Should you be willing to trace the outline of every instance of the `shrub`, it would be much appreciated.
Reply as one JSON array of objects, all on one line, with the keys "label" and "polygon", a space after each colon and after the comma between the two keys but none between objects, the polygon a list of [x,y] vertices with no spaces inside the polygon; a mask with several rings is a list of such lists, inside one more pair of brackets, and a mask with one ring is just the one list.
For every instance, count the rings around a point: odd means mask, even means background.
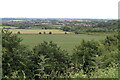
[{"label": "shrub", "polygon": [[20,31],[16,32],[19,34],[20,34]]},{"label": "shrub", "polygon": [[67,32],[64,33],[67,34]]},{"label": "shrub", "polygon": [[39,34],[42,34],[40,31]]},{"label": "shrub", "polygon": [[[28,77],[32,77],[32,75],[30,75],[34,72],[30,72],[33,70],[29,69],[29,65],[27,64],[31,63],[29,59],[29,57],[31,53],[25,46],[20,44],[22,40],[22,39],[17,36],[17,34],[12,34],[12,32],[10,32],[7,30],[2,30],[2,64],[3,78],[7,77],[8,78],[24,78],[30,76]],[[29,75],[26,74],[28,71]]]},{"label": "shrub", "polygon": [[75,63],[76,67],[81,68],[82,69],[84,74],[88,75],[89,78],[91,72],[94,71],[95,67],[94,69],[95,63],[95,58],[94,60],[95,55],[101,56],[99,55],[101,55],[101,51],[98,46],[100,45],[96,42],[94,41],[87,41],[87,42],[83,40],[81,44],[82,45],[77,46],[74,50],[74,54],[72,55],[73,59],[73,63]]},{"label": "shrub", "polygon": [[51,65],[49,67],[45,67],[45,70],[44,70],[48,75],[49,73],[49,75],[54,73],[56,76],[60,73],[61,73],[65,72],[68,66],[69,62],[69,57],[67,52],[63,50],[60,49],[57,45],[58,44],[55,44],[52,42],[47,43],[49,42],[44,42],[38,45],[33,48],[33,52],[37,55],[36,58],[37,56],[36,61],[37,64],[39,62],[39,58],[38,60],[39,56],[43,55],[43,57],[44,55],[46,59],[47,57],[46,64],[47,64]]},{"label": "shrub", "polygon": [[79,34],[79,32],[77,31],[73,32],[76,34]]},{"label": "shrub", "polygon": [[46,34],[46,32],[43,33]]},{"label": "shrub", "polygon": [[49,34],[52,34],[52,32],[49,32]]}]

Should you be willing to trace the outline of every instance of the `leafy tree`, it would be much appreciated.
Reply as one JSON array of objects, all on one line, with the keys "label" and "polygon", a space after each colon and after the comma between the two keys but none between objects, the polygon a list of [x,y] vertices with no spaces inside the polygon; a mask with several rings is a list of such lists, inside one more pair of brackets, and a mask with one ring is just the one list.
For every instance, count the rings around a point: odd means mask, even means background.
[{"label": "leafy tree", "polygon": [[46,34],[46,32],[43,33]]},{"label": "leafy tree", "polygon": [[16,35],[18,34],[12,34],[12,32],[10,32],[7,30],[2,30],[2,54],[3,52],[2,58],[2,62],[3,74],[3,78],[26,78],[28,74],[27,73],[27,72],[31,73],[30,70],[27,70],[29,66],[27,66],[29,61],[28,61],[29,59],[30,51],[24,46],[19,43],[23,40]]},{"label": "leafy tree", "polygon": [[15,33],[13,36],[12,32],[10,32],[7,30],[2,30],[2,45],[3,49],[5,49],[7,51],[12,53],[14,50],[14,49],[19,47],[20,46],[20,42],[23,40],[20,38],[19,39]]},{"label": "leafy tree", "polygon": [[103,68],[108,67],[110,65],[115,66],[111,64],[114,63],[119,64],[119,44],[118,46],[119,42],[119,35],[115,35],[113,36],[107,36],[105,40],[102,41],[102,43],[104,46],[103,51],[104,49],[104,56],[103,54],[104,58],[102,59],[103,63]]},{"label": "leafy tree", "polygon": [[83,71],[83,73],[88,75],[88,78],[90,76],[90,72],[92,72],[95,68],[94,69],[95,63],[94,65],[95,59],[94,58],[96,55],[99,56],[101,55],[101,50],[99,48],[99,44],[97,42],[91,41],[87,41],[87,42],[83,40],[81,44],[82,45],[77,46],[74,50],[74,54],[72,55],[73,57],[73,62],[74,62],[76,67],[81,68]]},{"label": "leafy tree", "polygon": [[66,27],[66,26],[61,29],[64,31],[70,31],[71,28],[70,27]]},{"label": "leafy tree", "polygon": [[53,76],[57,75],[56,76],[60,75],[58,74],[61,73],[66,72],[64,71],[68,68],[69,62],[69,57],[67,53],[66,52],[66,51],[60,49],[57,45],[58,44],[55,44],[52,42],[47,43],[49,42],[44,42],[40,44],[36,46],[35,46],[33,50],[35,55],[37,55],[38,58],[36,60],[34,60],[36,65],[38,64],[39,60],[40,59],[38,59],[41,55],[46,56],[44,57],[49,59],[47,61],[46,59],[46,64],[47,64],[51,65],[49,67],[45,67],[45,72],[50,75],[50,74],[54,72],[55,73],[57,73]]},{"label": "leafy tree", "polygon": [[64,33],[67,34],[67,32]]},{"label": "leafy tree", "polygon": [[39,34],[42,34],[40,31]]},{"label": "leafy tree", "polygon": [[20,31],[18,31],[18,34],[20,34]]},{"label": "leafy tree", "polygon": [[52,32],[49,32],[49,34],[52,34]]},{"label": "leafy tree", "polygon": [[77,31],[73,32],[76,34],[79,34],[79,32]]}]

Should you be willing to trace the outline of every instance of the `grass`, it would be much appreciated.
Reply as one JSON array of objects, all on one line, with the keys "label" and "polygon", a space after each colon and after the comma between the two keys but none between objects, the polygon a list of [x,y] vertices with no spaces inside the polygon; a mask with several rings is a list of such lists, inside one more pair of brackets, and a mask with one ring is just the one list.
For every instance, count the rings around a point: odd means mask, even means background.
[{"label": "grass", "polygon": [[89,40],[93,40],[97,41],[105,39],[105,35],[98,35],[100,36],[94,35],[81,34],[75,35],[77,34],[50,34],[52,35],[48,34],[21,34],[19,35],[22,39],[23,38],[22,44],[28,45],[30,49],[31,47],[32,49],[35,45],[39,45],[38,44],[43,42],[44,41],[52,41],[57,44],[58,44],[58,46],[65,50],[66,50],[70,53],[72,53],[73,48],[75,48],[75,46],[79,45],[83,39],[88,41]]},{"label": "grass", "polygon": [[[105,39],[105,38],[107,35],[111,35],[111,33],[87,33],[79,34],[75,34],[71,32],[67,32],[67,34],[64,33],[66,32],[61,30],[55,29],[8,29],[14,33],[18,33],[19,30],[21,34],[19,36],[23,38],[23,40],[22,44],[28,45],[30,49],[34,47],[34,46],[39,44],[43,42],[44,41],[52,41],[57,44],[58,44],[58,46],[65,50],[66,50],[70,53],[72,53],[73,48],[75,48],[75,46],[79,45],[83,39],[86,40],[95,40],[97,41]],[[52,32],[52,34],[51,35],[47,33]],[[38,34],[40,31],[42,34]],[[44,34],[42,33],[46,32],[46,34]]]}]

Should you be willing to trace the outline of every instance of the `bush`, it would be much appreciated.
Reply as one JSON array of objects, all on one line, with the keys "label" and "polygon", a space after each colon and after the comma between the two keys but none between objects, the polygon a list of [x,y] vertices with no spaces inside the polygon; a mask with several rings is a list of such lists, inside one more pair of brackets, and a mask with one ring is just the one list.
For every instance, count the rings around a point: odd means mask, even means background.
[{"label": "bush", "polygon": [[46,34],[46,32],[43,33]]},{"label": "bush", "polygon": [[[25,46],[20,44],[20,42],[23,40],[16,35],[17,34],[12,34],[12,32],[10,32],[7,30],[2,30],[2,54],[3,52],[2,57],[2,64],[3,78],[7,77],[10,78],[24,78],[30,76],[28,77],[32,77],[32,75],[30,74],[34,73],[30,71],[33,71],[29,69],[29,65],[27,64],[31,63],[29,59],[30,54],[31,56],[30,52],[31,53]],[[26,73],[27,73],[28,71],[29,75],[25,74]]]},{"label": "bush", "polygon": [[42,34],[40,31],[39,34]]},{"label": "bush", "polygon": [[64,33],[67,34],[67,32]]},{"label": "bush", "polygon": [[93,41],[85,41],[83,40],[81,44],[82,45],[77,46],[74,50],[74,54],[72,56],[73,63],[75,63],[76,67],[80,69],[81,68],[82,69],[84,74],[88,75],[89,78],[91,72],[94,71],[95,67],[94,69],[95,63],[95,59],[93,58],[97,55],[100,56],[101,54],[101,50],[99,48],[99,44],[97,42]]},{"label": "bush", "polygon": [[37,64],[39,62],[39,58],[38,60],[39,56],[43,55],[43,57],[44,55],[46,59],[47,57],[46,64],[47,64],[51,65],[49,67],[45,67],[45,70],[44,71],[48,74],[50,75],[52,73],[53,74],[54,73],[57,77],[58,72],[61,73],[66,72],[66,70],[68,67],[69,61],[69,57],[67,52],[63,50],[60,49],[57,45],[58,44],[55,44],[52,42],[47,43],[49,42],[44,42],[34,47],[33,50],[34,54],[38,55],[37,56],[36,61]]},{"label": "bush", "polygon": [[73,32],[76,34],[79,34],[79,32],[77,31]]},{"label": "bush", "polygon": [[52,32],[49,32],[49,34],[52,34]]},{"label": "bush", "polygon": [[119,74],[118,75],[118,70],[114,68],[110,67],[108,67],[104,69],[99,69],[96,71],[92,73],[92,75],[93,73],[92,78],[118,78]]},{"label": "bush", "polygon": [[18,34],[20,34],[20,31],[18,31]]}]

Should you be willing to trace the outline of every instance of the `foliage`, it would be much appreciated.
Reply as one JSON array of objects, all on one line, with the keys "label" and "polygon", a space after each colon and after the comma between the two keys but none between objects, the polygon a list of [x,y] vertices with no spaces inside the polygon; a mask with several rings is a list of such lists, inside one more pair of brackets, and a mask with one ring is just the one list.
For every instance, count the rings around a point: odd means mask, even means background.
[{"label": "foliage", "polygon": [[20,31],[18,31],[18,34],[20,34]]},{"label": "foliage", "polygon": [[75,62],[76,67],[81,68],[82,68],[84,74],[87,74],[89,77],[91,71],[92,72],[94,70],[94,66],[95,66],[93,62],[95,62],[95,59],[92,58],[96,56],[96,55],[99,56],[101,55],[101,51],[98,46],[99,46],[99,44],[93,41],[89,41],[85,42],[84,39],[79,47],[78,45],[74,50],[73,58],[73,62],[75,59],[76,64]]},{"label": "foliage", "polygon": [[46,32],[43,33],[46,34]]},{"label": "foliage", "polygon": [[[119,62],[119,55],[118,44],[119,44],[118,40],[119,42],[118,37],[119,39],[118,35],[113,35],[115,36],[107,36],[106,39],[101,43],[104,45],[103,50],[105,51],[103,56],[105,57],[102,59],[103,63],[103,68],[106,67],[110,66],[109,65],[113,66],[112,63],[112,62],[118,64]],[[109,57],[109,58],[108,59],[108,57]]]},{"label": "foliage", "polygon": [[2,30],[2,54],[3,52],[2,59],[3,75],[3,77],[7,77],[11,78],[13,77],[18,78],[22,78],[26,76],[28,74],[25,72],[29,71],[30,74],[30,72],[28,69],[27,71],[27,67],[30,67],[28,66],[27,65],[29,61],[29,57],[30,53],[26,47],[20,44],[20,42],[23,40],[20,38],[18,38],[16,34],[12,34],[12,32],[10,32],[7,30]]},{"label": "foliage", "polygon": [[[63,73],[64,71],[64,69],[65,71],[67,67],[68,68],[69,61],[69,57],[67,53],[65,52],[67,51],[62,50],[58,47],[57,46],[57,45],[51,42],[50,43],[46,42],[44,42],[39,45],[34,47],[33,52],[34,50],[34,54],[36,54],[38,58],[42,55],[46,57],[44,58],[48,58],[48,60],[46,60],[46,64],[47,63],[51,66],[49,67],[45,67],[45,72],[50,75],[52,72],[57,72],[58,76],[60,74],[58,73]],[[38,61],[39,60],[35,60],[37,64]]]},{"label": "foliage", "polygon": [[42,34],[40,31],[39,34]]},{"label": "foliage", "polygon": [[11,29],[12,27],[16,27],[20,29],[60,29],[64,31],[76,32],[77,31],[78,33],[85,32],[117,32],[118,29],[117,20],[81,20],[83,21],[77,20],[64,20],[62,21],[58,19],[54,20],[48,19],[44,20],[20,20],[22,21],[3,20],[3,24],[1,25],[6,26],[10,26],[5,28],[7,29]]},{"label": "foliage", "polygon": [[118,69],[110,67],[108,67],[104,69],[99,69],[95,72],[91,73],[93,74],[92,77],[93,78],[118,78],[119,73],[118,75]]},{"label": "foliage", "polygon": [[49,32],[49,34],[52,34],[52,32]]}]

